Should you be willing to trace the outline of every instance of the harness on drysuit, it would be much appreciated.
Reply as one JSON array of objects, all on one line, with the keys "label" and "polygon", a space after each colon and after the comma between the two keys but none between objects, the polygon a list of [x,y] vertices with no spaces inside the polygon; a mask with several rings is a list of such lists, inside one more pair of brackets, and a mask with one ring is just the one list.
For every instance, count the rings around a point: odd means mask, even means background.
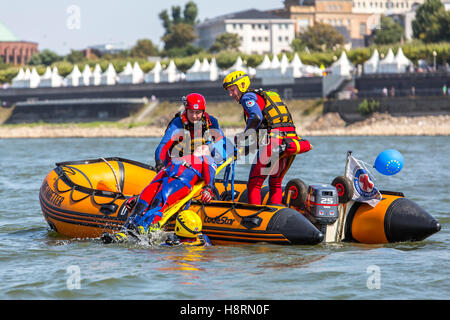
[{"label": "harness on drysuit", "polygon": [[[264,99],[266,105],[262,109],[263,118],[257,129],[263,129],[267,130],[267,135],[263,135],[260,130],[257,131],[257,149],[261,145],[268,145],[272,139],[279,139],[279,152],[284,156],[299,154],[310,150],[310,145],[308,141],[298,136],[294,125],[292,116],[286,105],[282,100],[278,93],[271,91],[265,91],[262,89],[249,89],[247,92],[255,93]],[[247,124],[247,118],[244,112],[244,117]]]},{"label": "harness on drysuit", "polygon": [[[184,153],[185,148],[190,148],[191,155],[197,146],[210,143],[212,141],[212,137],[207,133],[212,124],[209,114],[205,112],[202,118],[202,130],[201,134],[195,132],[192,138],[191,132],[195,127],[187,118],[186,112],[184,111],[182,112],[178,112],[170,122],[167,128],[169,128],[171,123],[179,117],[183,126],[184,132],[184,136],[179,138],[179,140],[174,143],[171,150],[171,154],[176,157],[181,157],[186,154]],[[186,145],[187,142],[189,142],[190,146]],[[186,143],[181,143],[184,141]]]},{"label": "harness on drysuit", "polygon": [[[126,229],[134,229],[141,225],[146,230],[160,220],[163,214],[162,209],[169,196],[178,190],[185,186],[191,188],[190,182],[196,174],[200,178],[202,177],[201,173],[197,170],[189,163],[184,160],[180,161],[174,160],[168,167],[164,169],[166,176],[151,182],[153,183],[161,181],[162,185],[160,191],[155,196],[150,206],[147,202],[139,198],[132,214],[127,221],[123,228]],[[182,173],[183,174],[177,175],[181,166],[187,167]],[[189,208],[191,201],[189,201],[186,205],[183,210]]]}]

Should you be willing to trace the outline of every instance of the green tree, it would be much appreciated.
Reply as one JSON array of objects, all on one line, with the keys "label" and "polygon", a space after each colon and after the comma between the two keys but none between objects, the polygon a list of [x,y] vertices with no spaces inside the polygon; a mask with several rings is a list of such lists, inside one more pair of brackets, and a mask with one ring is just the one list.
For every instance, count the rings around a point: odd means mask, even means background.
[{"label": "green tree", "polygon": [[386,44],[396,43],[400,42],[401,38],[403,37],[404,31],[403,27],[397,22],[391,18],[386,16],[382,15],[380,21],[380,28],[376,31],[374,40],[375,44],[379,45]]},{"label": "green tree", "polygon": [[134,57],[138,57],[145,58],[149,56],[157,56],[158,54],[158,48],[154,45],[152,41],[148,39],[142,39],[137,41],[137,43],[133,47],[130,52],[130,56]]},{"label": "green tree", "polygon": [[442,10],[441,11],[440,10],[436,16],[437,20],[438,18],[438,23],[441,29],[440,37],[440,41],[450,42],[450,11]]},{"label": "green tree", "polygon": [[183,14],[184,16],[184,22],[187,24],[195,25],[197,22],[196,20],[198,15],[198,10],[197,6],[193,1],[189,1],[185,6]]},{"label": "green tree", "polygon": [[168,10],[162,10],[164,11],[160,12],[159,17],[163,24],[163,26],[165,30],[165,35],[169,33],[170,33],[171,28],[172,26],[172,22],[167,11]]},{"label": "green tree", "polygon": [[233,33],[225,33],[218,35],[213,45],[211,46],[210,51],[214,53],[214,52],[227,51],[237,51],[241,45],[241,40],[240,40],[238,35]]},{"label": "green tree", "polygon": [[68,61],[73,64],[76,64],[84,62],[86,59],[86,57],[83,51],[71,50],[71,52],[65,57],[67,61]]},{"label": "green tree", "polygon": [[448,26],[450,22],[450,15],[445,10],[443,3],[439,0],[426,0],[423,4],[419,6],[416,12],[416,16],[412,23],[413,33],[414,37],[426,42],[430,42],[449,41],[449,36]]},{"label": "green tree", "polygon": [[305,50],[306,46],[306,44],[302,42],[302,40],[298,38],[294,38],[290,45],[291,47],[294,52],[300,52]]},{"label": "green tree", "polygon": [[196,22],[198,11],[197,5],[193,1],[189,1],[185,6],[183,12],[183,16],[181,13],[182,11],[180,6],[171,6],[171,16],[167,10],[160,12],[159,16],[165,29],[165,33],[162,39],[165,44],[164,49],[167,51],[176,48],[184,48],[190,44],[196,37],[194,30],[194,26]]},{"label": "green tree", "polygon": [[314,26],[309,26],[304,32],[300,34],[298,38],[311,50],[320,51],[324,51],[345,44],[345,40],[344,36],[339,33],[335,28],[330,25],[322,23],[315,23]]},{"label": "green tree", "polygon": [[53,63],[61,60],[63,59],[59,55],[52,51],[47,49],[46,49],[42,51],[42,52],[34,54],[31,58],[29,62],[30,65],[44,65],[49,66],[53,64]]},{"label": "green tree", "polygon": [[169,50],[173,48],[183,48],[190,44],[196,37],[193,26],[188,24],[183,23],[179,23],[173,25],[170,33],[166,34],[162,39],[164,41],[166,50]]}]

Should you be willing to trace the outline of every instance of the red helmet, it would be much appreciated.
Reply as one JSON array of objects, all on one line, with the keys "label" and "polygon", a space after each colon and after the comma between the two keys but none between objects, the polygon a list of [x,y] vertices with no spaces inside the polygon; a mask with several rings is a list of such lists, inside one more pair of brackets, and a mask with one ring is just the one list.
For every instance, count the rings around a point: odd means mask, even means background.
[{"label": "red helmet", "polygon": [[198,110],[203,110],[204,112],[206,105],[205,98],[200,94],[196,93],[192,93],[182,98],[185,109]]}]

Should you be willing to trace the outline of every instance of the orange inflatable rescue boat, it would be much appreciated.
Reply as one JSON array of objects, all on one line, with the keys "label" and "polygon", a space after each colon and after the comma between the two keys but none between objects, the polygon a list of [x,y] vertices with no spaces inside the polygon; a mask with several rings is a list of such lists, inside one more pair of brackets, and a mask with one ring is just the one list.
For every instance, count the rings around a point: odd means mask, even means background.
[{"label": "orange inflatable rescue boat", "polygon": [[[352,189],[351,184],[343,177],[338,177],[329,185],[307,185],[299,179],[292,179],[284,188],[283,206],[268,204],[268,187],[263,187],[262,191],[263,205],[251,205],[247,203],[247,181],[236,181],[234,185],[234,200],[230,190],[225,189],[223,181],[216,179],[215,199],[205,205],[193,198],[189,208],[199,214],[203,223],[203,231],[214,244],[249,243],[263,242],[279,244],[306,244],[310,245],[326,242],[350,241],[364,243],[383,243],[422,240],[440,230],[440,224],[428,213],[401,193],[381,191],[382,199],[375,207],[350,200]],[[112,157],[97,159],[57,163],[55,168],[46,176],[40,189],[39,198],[43,214],[51,229],[63,235],[74,238],[98,238],[105,232],[117,232],[128,218],[129,213],[125,206],[127,199],[140,193],[148,184],[156,174],[152,166],[122,158]],[[166,226],[173,229],[175,214]]]}]

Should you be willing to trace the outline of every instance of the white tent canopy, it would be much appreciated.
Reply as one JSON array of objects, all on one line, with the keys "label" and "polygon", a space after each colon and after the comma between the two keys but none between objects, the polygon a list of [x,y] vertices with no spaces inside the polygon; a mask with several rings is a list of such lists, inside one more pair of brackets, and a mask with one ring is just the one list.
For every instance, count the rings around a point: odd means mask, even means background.
[{"label": "white tent canopy", "polygon": [[388,52],[385,58],[380,61],[379,66],[378,72],[381,73],[396,73],[397,71],[396,63],[395,61],[395,57],[391,48],[389,48]]},{"label": "white tent canopy", "polygon": [[102,75],[101,78],[101,84],[104,85],[115,85],[117,81],[117,74],[112,63],[109,63],[108,67]]},{"label": "white tent canopy", "polygon": [[396,56],[395,57],[395,62],[397,66],[397,72],[400,73],[404,73],[412,64],[412,62],[405,56],[401,47],[400,47],[397,52]]},{"label": "white tent canopy", "polygon": [[219,78],[219,74],[220,70],[217,65],[215,58],[213,57],[210,62],[205,58],[203,59],[202,64],[200,68],[199,75],[199,79],[202,81],[215,81]]},{"label": "white tent canopy", "polygon": [[12,83],[11,87],[14,88],[23,88],[24,86],[25,80],[24,82],[25,77],[25,73],[23,69],[24,68],[21,68],[16,76],[12,79]]},{"label": "white tent canopy", "polygon": [[283,53],[282,56],[280,63],[281,73],[284,74],[285,74],[287,69],[289,65],[289,61],[285,53]]},{"label": "white tent canopy", "polygon": [[102,78],[102,72],[101,68],[99,64],[96,64],[92,73],[90,77],[89,84],[89,85],[93,86],[92,85],[96,86],[101,84]]},{"label": "white tent canopy", "polygon": [[160,61],[156,61],[155,65],[152,70],[148,72],[145,76],[145,82],[150,83],[159,83],[161,79],[162,66],[161,65]]},{"label": "white tent canopy", "polygon": [[187,73],[190,73],[199,71],[201,66],[200,60],[197,58],[196,58],[193,65],[187,70]]},{"label": "white tent canopy", "polygon": [[123,76],[128,76],[132,74],[133,72],[133,68],[130,62],[127,62],[127,63],[123,71],[119,73],[120,81],[121,83],[122,77]]},{"label": "white tent canopy", "polygon": [[80,84],[80,79],[82,75],[78,67],[78,65],[75,65],[72,71],[65,79],[68,86],[79,86]]},{"label": "white tent canopy", "polygon": [[204,58],[201,64],[199,71],[204,72],[208,72],[210,68],[210,65],[207,59],[205,58]]},{"label": "white tent canopy", "polygon": [[332,64],[330,68],[332,73],[333,74],[341,76],[349,76],[351,73],[353,69],[353,65],[351,63],[348,59],[346,54],[344,50],[341,54],[340,58]]},{"label": "white tent canopy", "polygon": [[379,57],[379,53],[377,49],[375,49],[370,59],[365,62],[364,65],[363,69],[365,74],[372,74],[377,73],[380,60]]},{"label": "white tent canopy", "polygon": [[35,67],[33,67],[31,71],[27,68],[23,75],[23,78],[15,82],[16,88],[35,88],[39,86],[40,82],[40,77],[38,73],[37,72]]},{"label": "white tent canopy", "polygon": [[200,60],[197,58],[196,58],[192,66],[187,70],[186,75],[186,80],[189,81],[199,81],[199,73],[201,66]]},{"label": "white tent canopy", "polygon": [[138,63],[139,62],[135,62],[133,66],[133,83],[140,83],[144,82],[144,77],[145,75],[143,71]]},{"label": "white tent canopy", "polygon": [[118,76],[119,78],[118,82],[121,84],[133,84],[140,83],[144,81],[144,73],[137,62],[135,62],[133,67],[129,61],[126,65],[126,66],[122,72],[120,72]]},{"label": "white tent canopy", "polygon": [[245,64],[240,56],[239,55],[235,62],[231,67],[227,69],[222,73],[227,74],[228,74],[231,72],[240,70],[241,71],[245,72],[249,72],[249,70]]},{"label": "white tent canopy", "polygon": [[270,59],[267,54],[264,57],[262,62],[256,67],[256,71],[263,69],[269,69],[271,67],[271,63]]},{"label": "white tent canopy", "polygon": [[92,76],[92,72],[89,66],[89,65],[86,64],[84,67],[83,72],[82,72],[79,85],[84,86],[89,86],[90,84],[90,80]]},{"label": "white tent canopy", "polygon": [[63,83],[63,78],[59,75],[57,67],[54,67],[53,70],[48,66],[46,69],[45,73],[40,77],[40,81],[39,86],[42,87],[60,87]]},{"label": "white tent canopy", "polygon": [[180,81],[184,76],[177,68],[173,60],[170,60],[168,67],[164,70],[162,71],[161,76],[161,82],[170,82],[168,83]]},{"label": "white tent canopy", "polygon": [[295,53],[293,58],[292,60],[287,67],[285,73],[286,77],[295,78],[299,78],[303,76],[303,74],[302,70],[304,66],[302,62],[297,53]]}]

